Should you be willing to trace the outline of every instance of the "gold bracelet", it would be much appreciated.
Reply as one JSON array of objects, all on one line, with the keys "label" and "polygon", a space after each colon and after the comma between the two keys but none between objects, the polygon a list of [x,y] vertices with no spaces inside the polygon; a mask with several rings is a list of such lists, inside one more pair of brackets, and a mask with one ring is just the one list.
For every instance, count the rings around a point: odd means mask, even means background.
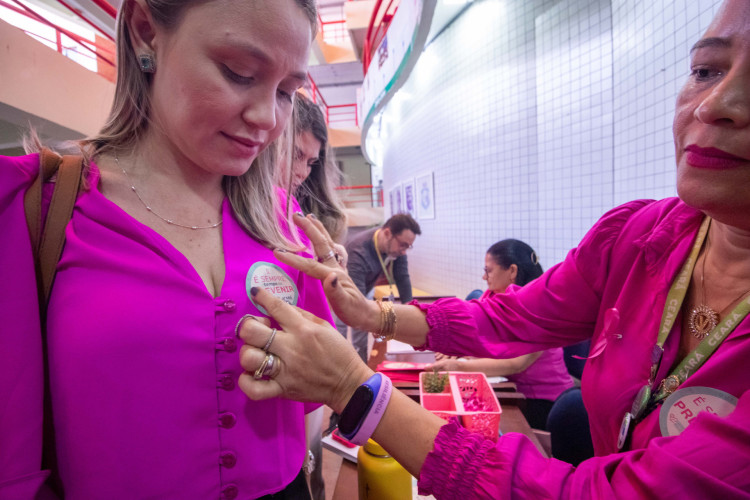
[{"label": "gold bracelet", "polygon": [[387,341],[394,338],[395,334],[397,319],[392,302],[388,301],[377,300],[380,310],[380,324],[379,331],[373,333],[375,337],[382,341]]}]

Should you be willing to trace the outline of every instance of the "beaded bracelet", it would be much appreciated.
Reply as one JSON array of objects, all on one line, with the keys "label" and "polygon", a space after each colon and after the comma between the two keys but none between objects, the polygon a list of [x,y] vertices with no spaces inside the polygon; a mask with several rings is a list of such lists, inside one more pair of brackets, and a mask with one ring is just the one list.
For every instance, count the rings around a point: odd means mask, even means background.
[{"label": "beaded bracelet", "polygon": [[380,341],[387,341],[394,338],[395,334],[397,319],[392,302],[388,301],[377,300],[380,310],[380,326],[378,331],[372,334]]}]

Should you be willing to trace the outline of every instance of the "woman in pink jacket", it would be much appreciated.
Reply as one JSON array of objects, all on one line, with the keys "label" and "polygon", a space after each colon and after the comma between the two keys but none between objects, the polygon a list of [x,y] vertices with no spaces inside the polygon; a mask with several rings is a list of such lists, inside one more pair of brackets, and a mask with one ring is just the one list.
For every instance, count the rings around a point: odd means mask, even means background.
[{"label": "woman in pink jacket", "polygon": [[[505,434],[495,443],[438,418],[392,388],[388,380],[367,368],[343,340],[332,336],[328,327],[256,289],[250,291],[282,325],[272,348],[281,360],[267,381],[256,381],[244,373],[239,385],[253,400],[277,396],[325,402],[342,415],[343,434],[360,443],[371,436],[419,479],[420,491],[444,498],[750,498],[750,303],[750,1],[726,0],[702,39],[692,49],[691,75],[679,95],[674,123],[679,198],[628,203],[605,214],[564,261],[527,286],[485,301],[442,300],[428,306],[366,302],[342,271],[287,252],[275,252],[280,259],[322,280],[337,315],[357,327],[439,352],[492,357],[510,352],[517,355],[591,339],[592,343],[582,382],[583,396],[589,415],[596,456],[575,466],[541,456],[528,439],[518,434]],[[258,368],[270,330],[263,322],[247,321],[240,333],[244,342],[241,365],[250,372]],[[330,240],[314,231],[309,220],[298,216],[297,223],[311,235],[318,256],[330,250]]]}]

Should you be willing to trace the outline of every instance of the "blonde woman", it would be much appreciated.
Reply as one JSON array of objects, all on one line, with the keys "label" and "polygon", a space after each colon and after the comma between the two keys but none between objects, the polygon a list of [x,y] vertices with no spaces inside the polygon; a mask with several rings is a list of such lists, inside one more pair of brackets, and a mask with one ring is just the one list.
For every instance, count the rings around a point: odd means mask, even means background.
[{"label": "blonde woman", "polygon": [[[316,30],[317,16],[313,0],[200,1],[124,0],[118,19],[118,77],[112,114],[99,135],[83,142],[87,186],[76,201],[44,325],[39,325],[32,258],[22,205],[23,194],[38,172],[39,156],[0,158],[0,229],[7,239],[0,250],[2,289],[0,353],[0,498],[32,498],[51,488],[68,498],[255,498],[273,494],[275,498],[305,498],[308,494],[301,468],[305,457],[304,414],[313,407],[285,399],[252,402],[236,387],[241,371],[236,330],[244,317],[267,314],[248,293],[250,286],[262,286],[281,299],[323,317],[330,314],[319,284],[274,257],[272,248],[300,249],[292,242],[273,183],[274,143],[292,115],[295,91],[305,82],[309,49]],[[49,403],[44,419],[55,432],[43,439],[43,371],[47,371]],[[269,341],[266,368],[279,364]],[[42,356],[40,330],[46,330],[47,356]]]}]

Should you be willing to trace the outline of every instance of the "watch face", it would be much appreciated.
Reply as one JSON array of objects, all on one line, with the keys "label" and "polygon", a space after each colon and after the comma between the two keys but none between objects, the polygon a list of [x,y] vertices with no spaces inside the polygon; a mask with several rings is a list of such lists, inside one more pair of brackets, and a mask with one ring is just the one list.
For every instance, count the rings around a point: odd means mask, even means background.
[{"label": "watch face", "polygon": [[366,385],[359,386],[342,412],[338,425],[340,432],[345,436],[350,436],[356,431],[360,424],[362,419],[373,402],[374,394],[372,389]]}]

